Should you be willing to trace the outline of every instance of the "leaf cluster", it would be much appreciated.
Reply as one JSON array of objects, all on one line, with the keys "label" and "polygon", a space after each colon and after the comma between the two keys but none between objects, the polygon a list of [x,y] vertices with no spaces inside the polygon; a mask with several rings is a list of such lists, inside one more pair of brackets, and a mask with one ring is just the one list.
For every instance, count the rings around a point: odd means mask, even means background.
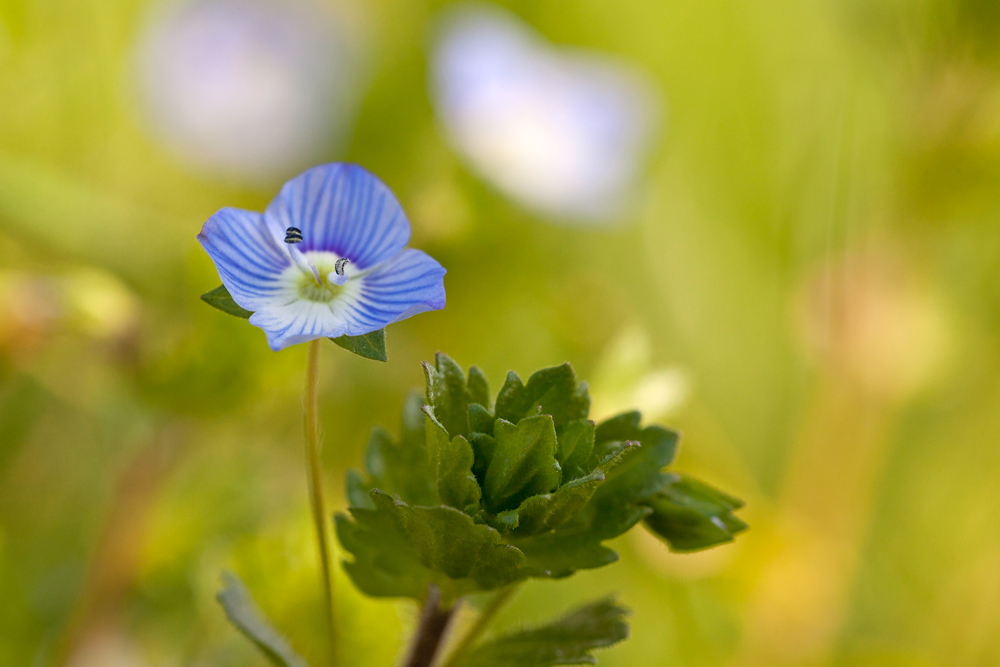
[{"label": "leaf cluster", "polygon": [[336,516],[337,536],[351,557],[343,565],[357,586],[369,595],[421,599],[432,582],[448,596],[493,589],[530,577],[562,578],[580,569],[601,567],[617,560],[617,554],[602,543],[642,522],[676,551],[694,551],[729,541],[747,526],[732,514],[743,503],[692,478],[664,471],[676,454],[678,433],[658,426],[642,426],[639,412],[625,413],[597,425],[588,419],[590,401],[586,383],[578,382],[569,364],[539,370],[524,381],[511,371],[493,402],[485,375],[475,366],[467,372],[441,352],[433,365],[425,363],[426,400],[413,393],[405,402],[399,439],[380,427],[373,430],[364,459],[365,472],[351,471],[346,479],[350,513]]}]

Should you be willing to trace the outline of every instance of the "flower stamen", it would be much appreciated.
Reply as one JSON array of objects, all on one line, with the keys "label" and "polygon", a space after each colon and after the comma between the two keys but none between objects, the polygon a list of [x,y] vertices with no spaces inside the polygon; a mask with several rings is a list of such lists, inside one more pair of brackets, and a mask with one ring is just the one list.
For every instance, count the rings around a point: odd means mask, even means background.
[{"label": "flower stamen", "polygon": [[305,256],[293,246],[303,242],[303,236],[301,230],[295,227],[287,227],[284,242],[289,245],[288,251],[290,256],[295,263],[306,272],[311,272],[315,278],[318,285],[322,286],[322,279],[318,270],[313,261]]}]

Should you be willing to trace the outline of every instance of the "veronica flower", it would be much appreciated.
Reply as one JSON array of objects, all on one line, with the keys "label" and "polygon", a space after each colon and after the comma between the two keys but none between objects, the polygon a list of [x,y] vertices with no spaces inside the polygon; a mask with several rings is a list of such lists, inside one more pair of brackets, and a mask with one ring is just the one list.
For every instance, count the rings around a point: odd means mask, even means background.
[{"label": "veronica flower", "polygon": [[406,248],[410,235],[409,221],[391,190],[366,169],[354,164],[337,163],[318,166],[287,182],[263,214],[234,208],[222,208],[206,222],[197,238],[214,262],[225,287],[239,306],[253,312],[248,321],[264,330],[272,350],[320,338],[364,335],[421,312],[445,307],[444,267],[424,252]]},{"label": "veronica flower", "polygon": [[553,48],[533,29],[507,10],[487,4],[469,4],[450,9],[442,19],[431,62],[432,97],[447,137],[472,168],[501,191],[526,206],[554,218],[596,223],[612,220],[622,212],[651,142],[656,96],[643,74],[602,54]]}]

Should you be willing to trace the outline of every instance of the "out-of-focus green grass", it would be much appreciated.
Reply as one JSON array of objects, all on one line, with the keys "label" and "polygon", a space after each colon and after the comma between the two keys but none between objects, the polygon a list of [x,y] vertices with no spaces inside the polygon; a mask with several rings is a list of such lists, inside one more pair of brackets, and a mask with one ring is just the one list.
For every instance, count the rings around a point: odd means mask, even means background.
[{"label": "out-of-focus green grass", "polygon": [[[797,665],[974,666],[1000,664],[1000,61],[1000,14],[988,0],[759,0],[585,0],[506,3],[556,43],[597,49],[634,61],[659,81],[666,103],[664,130],[648,167],[648,184],[632,221],[611,230],[546,225],[469,174],[441,138],[426,94],[426,29],[442,3],[380,0],[361,5],[371,32],[372,77],[347,149],[327,158],[359,161],[395,188],[414,225],[414,242],[447,266],[448,307],[391,327],[389,364],[375,365],[326,345],[322,361],[322,409],[328,489],[342,508],[342,472],[357,463],[369,427],[395,424],[403,394],[422,382],[418,362],[442,348],[464,365],[480,364],[497,386],[509,367],[523,374],[567,359],[594,381],[595,409],[641,399],[655,377],[684,378],[661,408],[663,421],[685,432],[679,466],[747,499],[750,531],[732,545],[698,555],[675,556],[640,529],[620,540],[621,563],[565,581],[528,584],[500,618],[501,628],[542,620],[579,601],[617,592],[634,613],[632,638],[599,658],[608,666]],[[202,222],[223,204],[262,209],[282,181],[246,188],[191,172],[146,134],[135,100],[130,53],[148,7],[137,0],[2,0],[0,21],[0,665],[263,665],[212,600],[223,567],[240,571],[271,616],[306,656],[322,655],[322,623],[300,440],[301,348],[271,353],[261,332],[198,302],[219,280],[194,237]],[[404,604],[363,599],[339,579],[345,664],[391,665],[415,613]]]}]

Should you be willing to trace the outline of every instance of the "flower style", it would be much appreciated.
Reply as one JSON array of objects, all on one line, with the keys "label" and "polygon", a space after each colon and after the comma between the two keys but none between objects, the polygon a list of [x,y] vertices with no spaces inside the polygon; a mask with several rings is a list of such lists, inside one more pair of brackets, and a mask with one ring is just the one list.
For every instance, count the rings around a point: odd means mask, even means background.
[{"label": "flower style", "polygon": [[317,166],[286,183],[263,214],[234,208],[222,208],[205,223],[198,238],[216,266],[223,283],[239,306],[253,312],[248,322],[264,330],[272,350],[324,337],[361,336],[421,312],[445,307],[444,268],[424,251],[407,248],[411,229],[405,213],[390,189],[369,171],[355,164],[337,163]]}]

